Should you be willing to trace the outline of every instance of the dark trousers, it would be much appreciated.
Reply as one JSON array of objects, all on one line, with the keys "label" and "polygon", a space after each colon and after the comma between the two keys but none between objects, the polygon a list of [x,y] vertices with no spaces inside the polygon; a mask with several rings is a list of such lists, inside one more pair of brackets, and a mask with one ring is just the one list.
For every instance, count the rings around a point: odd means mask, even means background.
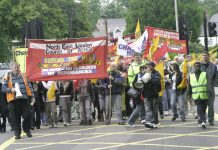
[{"label": "dark trousers", "polygon": [[161,116],[163,116],[163,107],[162,100],[163,96],[159,96],[158,101],[158,109]]},{"label": "dark trousers", "polygon": [[35,101],[37,102],[31,107],[31,126],[34,127],[40,127],[41,123],[41,105],[39,101]]},{"label": "dark trousers", "polygon": [[209,101],[205,100],[196,100],[195,103],[197,106],[198,121],[199,124],[203,123],[202,122],[206,123],[206,114],[207,102]]},{"label": "dark trousers", "polygon": [[3,131],[1,130],[6,129],[6,119],[7,117],[6,116],[2,116],[3,121],[1,123],[1,117],[0,120],[0,131]]},{"label": "dark trousers", "polygon": [[21,116],[23,119],[22,127],[24,132],[29,132],[31,127],[31,113],[30,104],[28,100],[26,99],[20,99],[18,100],[14,100],[8,104],[9,108],[9,115],[11,119],[11,123],[13,128],[15,132],[15,136],[17,136],[21,134]]}]

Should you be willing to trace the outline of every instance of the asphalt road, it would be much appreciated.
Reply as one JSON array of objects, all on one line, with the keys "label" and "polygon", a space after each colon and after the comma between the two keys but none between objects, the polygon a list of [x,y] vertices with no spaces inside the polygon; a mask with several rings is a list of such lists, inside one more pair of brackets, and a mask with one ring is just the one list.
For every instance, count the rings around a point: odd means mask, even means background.
[{"label": "asphalt road", "polygon": [[[172,116],[168,116],[161,120],[160,121],[161,125],[156,129],[148,129],[146,128],[138,122],[136,127],[130,127],[126,125],[117,125],[115,119],[117,118],[113,118],[113,123],[107,126],[102,123],[94,122],[92,126],[82,126],[78,125],[79,120],[73,121],[73,125],[65,127],[60,123],[57,128],[42,127],[42,129],[32,131],[34,137],[29,138],[22,132],[22,140],[14,140],[13,132],[7,131],[6,133],[0,134],[0,150],[6,149],[9,150],[25,150],[29,149],[38,150],[90,150],[88,149],[97,150],[104,150],[102,149],[115,150],[117,149],[122,150],[130,150],[128,149],[137,150],[205,150],[218,149],[218,115],[216,115],[215,120],[215,126],[209,126],[204,130],[196,124],[197,122],[192,115],[189,115],[187,121],[183,122],[179,119],[174,122],[170,120]],[[215,110],[218,114],[218,102],[215,100]]]}]

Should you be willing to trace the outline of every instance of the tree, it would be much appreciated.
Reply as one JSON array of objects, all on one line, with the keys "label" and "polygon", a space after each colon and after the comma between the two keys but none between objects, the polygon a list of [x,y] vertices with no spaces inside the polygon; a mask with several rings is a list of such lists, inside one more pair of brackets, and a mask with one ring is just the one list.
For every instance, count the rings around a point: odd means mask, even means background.
[{"label": "tree", "polygon": [[90,22],[91,28],[91,30],[95,30],[94,29],[98,20],[101,16],[101,7],[100,0],[91,0],[87,3],[89,3],[88,8],[88,17]]},{"label": "tree", "polygon": [[218,13],[218,0],[205,0],[200,3],[203,10],[206,11],[210,18],[213,14]]},{"label": "tree", "polygon": [[74,3],[74,1],[64,0],[35,0],[31,1],[23,0],[0,0],[0,27],[2,35],[0,39],[0,43],[7,43],[1,45],[0,49],[7,49],[9,55],[9,48],[12,40],[15,39],[21,40],[21,31],[24,24],[29,21],[37,17],[43,20],[45,38],[49,39],[53,39],[64,38],[69,37],[69,33],[68,24],[69,16],[67,10],[74,8],[75,14],[71,15],[73,23],[72,21],[73,26],[72,29],[73,33],[73,37],[83,37],[91,35],[90,25],[88,19],[88,12],[87,5],[84,0],[79,4]]},{"label": "tree", "polygon": [[122,0],[123,1],[118,0],[114,0],[110,3],[106,3],[108,4],[106,6],[102,8],[102,14],[107,16],[107,18],[121,18],[125,17],[126,11],[127,13],[127,8],[123,5],[127,4],[123,2],[126,2]]},{"label": "tree", "polygon": [[[150,26],[168,29],[172,30],[176,30],[175,20],[174,1],[158,0],[130,0],[129,3],[129,7],[127,13],[126,22],[127,20],[127,27],[126,32],[129,33],[134,33],[137,20],[138,19],[140,19],[141,25],[141,30],[143,31],[144,26]],[[178,0],[178,8],[179,16],[182,12],[186,12],[188,20],[189,20],[189,24],[193,34],[192,40],[195,41],[197,40],[197,35],[199,35],[200,31],[200,27],[202,19],[201,13],[202,13],[198,0]]]}]

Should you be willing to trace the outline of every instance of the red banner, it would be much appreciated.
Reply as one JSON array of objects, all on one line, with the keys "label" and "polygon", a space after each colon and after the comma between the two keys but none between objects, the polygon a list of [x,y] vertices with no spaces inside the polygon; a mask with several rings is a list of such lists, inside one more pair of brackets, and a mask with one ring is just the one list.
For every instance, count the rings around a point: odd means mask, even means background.
[{"label": "red banner", "polygon": [[63,80],[84,79],[103,78],[107,76],[106,59],[107,55],[106,42],[106,38],[86,38],[82,39],[71,39],[59,41],[34,40],[31,40],[28,45],[27,66],[27,74],[28,78],[32,81],[38,81],[59,80]]},{"label": "red banner", "polygon": [[[158,54],[160,49],[162,51],[163,44],[165,49],[164,51],[172,53],[176,53],[185,54],[187,53],[186,41],[184,40],[179,40],[179,33],[174,31],[158,28],[150,27],[146,27],[145,30],[147,29],[148,33],[148,38],[146,50],[144,55],[147,56],[147,55],[149,51],[150,46],[152,45],[153,39],[158,37],[159,36],[160,38],[157,51],[156,51]],[[164,45],[165,44],[167,45]]]}]

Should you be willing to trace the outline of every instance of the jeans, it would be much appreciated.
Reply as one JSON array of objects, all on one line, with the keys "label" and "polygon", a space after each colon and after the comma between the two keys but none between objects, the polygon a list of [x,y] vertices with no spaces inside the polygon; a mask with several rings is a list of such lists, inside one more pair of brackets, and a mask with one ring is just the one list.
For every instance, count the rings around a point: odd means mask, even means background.
[{"label": "jeans", "polygon": [[154,123],[157,124],[159,123],[158,116],[158,97],[156,98],[144,98],[144,104],[146,112],[146,122]]},{"label": "jeans", "polygon": [[72,104],[70,100],[70,97],[60,97],[60,101],[59,102],[62,108],[62,112],[63,120],[64,123],[71,123],[71,108]]},{"label": "jeans", "polygon": [[209,97],[208,100],[208,104],[207,102],[208,108],[208,122],[210,123],[214,123],[214,103],[215,97]]},{"label": "jeans", "polygon": [[122,117],[121,102],[121,95],[119,94],[113,94],[115,95],[111,95],[111,104],[110,101],[110,95],[106,95],[105,102],[105,111],[106,115],[105,120],[106,122],[110,122],[111,120],[111,112],[112,108],[114,105],[115,103],[116,108],[118,123],[122,123],[123,121]]},{"label": "jeans", "polygon": [[100,111],[105,111],[105,95],[99,94],[99,101],[100,107]]},{"label": "jeans", "polygon": [[166,86],[164,92],[164,94],[162,100],[163,107],[163,111],[169,111],[171,108],[171,104],[170,106],[171,102],[171,96],[170,96],[172,92],[172,87],[170,86]]},{"label": "jeans", "polygon": [[[137,104],[136,103],[136,107],[129,118],[127,122],[129,123],[127,124],[133,125],[140,114],[141,117],[143,117],[141,115],[143,114],[141,113],[144,109],[145,112],[144,107],[145,106],[141,103]],[[140,118],[143,120],[144,118]]]},{"label": "jeans", "polygon": [[52,125],[54,124],[58,124],[57,112],[56,103],[55,101],[50,101],[52,102],[45,102],[45,113],[48,118],[47,117],[47,122]]},{"label": "jeans", "polygon": [[91,97],[89,96],[82,96],[78,97],[78,98],[80,109],[81,120],[83,120],[85,122],[91,120]]},{"label": "jeans", "polygon": [[198,122],[200,125],[202,122],[206,123],[206,114],[207,102],[209,101],[205,100],[198,100],[196,101],[195,102],[195,103],[197,106]]},{"label": "jeans", "polygon": [[[172,112],[174,117],[178,117],[179,116],[184,119],[186,118],[185,113],[185,97],[184,93],[183,95],[177,95],[176,90],[172,90],[171,99],[171,104]],[[178,102],[179,110],[179,114],[178,116],[177,104]]]},{"label": "jeans", "polygon": [[192,98],[193,97],[186,96],[185,99],[185,112],[187,116],[188,114],[188,103],[190,105],[190,109],[193,116],[195,117],[196,115],[196,108],[195,103]]}]

